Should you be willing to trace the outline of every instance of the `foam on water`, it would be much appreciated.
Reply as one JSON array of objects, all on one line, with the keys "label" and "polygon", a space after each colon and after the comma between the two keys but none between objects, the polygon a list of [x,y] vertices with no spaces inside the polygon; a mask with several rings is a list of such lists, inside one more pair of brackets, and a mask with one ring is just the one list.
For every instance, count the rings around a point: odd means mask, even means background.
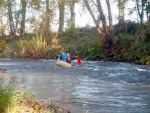
[{"label": "foam on water", "polygon": [[[36,93],[39,98],[50,98],[52,103],[57,101],[55,100],[63,100],[56,104],[69,109],[73,113],[85,113],[86,110],[90,113],[99,113],[104,112],[115,113],[119,113],[123,111],[130,113],[149,113],[150,111],[149,105],[150,105],[149,97],[150,91],[150,66],[135,65],[131,64],[114,62],[92,61],[82,61],[82,64],[80,66],[76,65],[73,65],[72,68],[66,68],[56,65],[56,60],[47,60],[43,59],[39,60],[29,59],[0,59],[0,64],[1,68],[8,69],[4,75],[7,80],[11,80],[19,85],[25,84],[22,87],[26,87],[36,92]],[[61,98],[67,93],[68,95],[68,104],[64,104],[64,98]],[[69,102],[76,102],[73,104],[69,104]]]}]

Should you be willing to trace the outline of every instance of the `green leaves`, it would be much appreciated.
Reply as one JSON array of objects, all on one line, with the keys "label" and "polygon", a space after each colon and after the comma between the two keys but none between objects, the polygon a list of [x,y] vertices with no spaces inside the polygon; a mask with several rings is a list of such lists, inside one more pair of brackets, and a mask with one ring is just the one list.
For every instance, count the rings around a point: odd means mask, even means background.
[{"label": "green leaves", "polygon": [[8,86],[4,86],[4,81],[2,80],[0,80],[0,112],[3,113],[8,105],[11,103],[13,95],[14,91],[13,93],[14,89],[14,84],[10,83]]}]

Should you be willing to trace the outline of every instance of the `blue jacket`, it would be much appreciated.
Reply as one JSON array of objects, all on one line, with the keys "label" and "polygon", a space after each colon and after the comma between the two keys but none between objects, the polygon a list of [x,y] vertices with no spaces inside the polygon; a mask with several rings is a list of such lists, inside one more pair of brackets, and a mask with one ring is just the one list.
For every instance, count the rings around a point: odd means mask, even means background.
[{"label": "blue jacket", "polygon": [[65,52],[64,54],[60,54],[59,57],[59,59],[66,62],[67,56]]}]

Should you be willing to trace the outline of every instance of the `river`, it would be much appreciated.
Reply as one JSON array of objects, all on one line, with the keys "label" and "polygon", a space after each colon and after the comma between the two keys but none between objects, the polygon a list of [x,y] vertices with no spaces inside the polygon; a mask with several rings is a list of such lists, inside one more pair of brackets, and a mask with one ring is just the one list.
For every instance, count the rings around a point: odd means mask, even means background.
[{"label": "river", "polygon": [[56,60],[42,59],[18,59],[0,58],[0,68],[8,70],[3,74],[6,81],[11,81],[16,83],[18,88],[25,87],[35,92],[37,98],[41,98],[47,100],[47,104],[53,103],[56,105],[63,107],[67,109],[73,113],[150,113],[150,66],[146,65],[137,65],[119,62],[114,62],[92,61],[82,61],[82,64],[79,66],[75,64],[70,68],[66,68],[56,65]]}]

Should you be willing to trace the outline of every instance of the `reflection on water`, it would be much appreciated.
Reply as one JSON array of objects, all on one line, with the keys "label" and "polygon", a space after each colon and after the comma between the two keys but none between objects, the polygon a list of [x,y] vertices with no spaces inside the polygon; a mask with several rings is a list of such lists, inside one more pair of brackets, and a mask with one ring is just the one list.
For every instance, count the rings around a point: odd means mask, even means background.
[{"label": "reflection on water", "polygon": [[42,60],[20,59],[0,59],[0,67],[8,70],[4,74],[4,76],[7,81],[12,81],[18,84],[18,88],[22,87],[26,87],[36,92],[38,98],[50,99],[49,100],[50,103],[54,103],[58,105],[66,108],[74,113],[150,113],[150,66],[135,65],[131,64],[123,63],[108,62],[96,61],[83,61],[81,66],[73,65],[73,68],[66,68],[55,65],[56,60]]}]

